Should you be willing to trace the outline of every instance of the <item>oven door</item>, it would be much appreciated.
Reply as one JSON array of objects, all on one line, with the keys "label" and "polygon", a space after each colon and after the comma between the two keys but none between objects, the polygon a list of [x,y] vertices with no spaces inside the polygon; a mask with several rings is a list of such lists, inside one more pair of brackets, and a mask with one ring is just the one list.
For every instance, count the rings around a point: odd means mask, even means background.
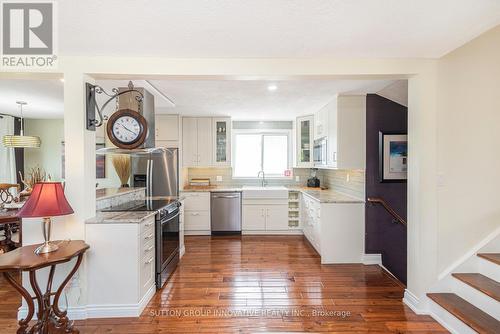
[{"label": "oven door", "polygon": [[314,164],[318,166],[326,166],[327,164],[327,139],[325,138],[321,138],[319,139],[314,141],[314,145],[313,154]]},{"label": "oven door", "polygon": [[174,270],[179,260],[179,216],[180,212],[178,208],[160,216],[156,223],[156,280],[157,288],[161,288],[171,274]]}]

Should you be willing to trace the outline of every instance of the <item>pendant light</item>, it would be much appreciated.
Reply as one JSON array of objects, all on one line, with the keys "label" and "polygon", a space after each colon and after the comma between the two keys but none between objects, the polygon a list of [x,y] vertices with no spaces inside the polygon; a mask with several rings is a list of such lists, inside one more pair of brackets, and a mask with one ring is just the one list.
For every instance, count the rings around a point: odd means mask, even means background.
[{"label": "pendant light", "polygon": [[39,148],[41,144],[41,139],[37,136],[24,136],[24,131],[23,106],[27,104],[26,102],[22,101],[15,102],[19,105],[20,109],[21,118],[20,119],[21,123],[20,130],[20,135],[5,135],[2,141],[5,147],[16,148]]}]

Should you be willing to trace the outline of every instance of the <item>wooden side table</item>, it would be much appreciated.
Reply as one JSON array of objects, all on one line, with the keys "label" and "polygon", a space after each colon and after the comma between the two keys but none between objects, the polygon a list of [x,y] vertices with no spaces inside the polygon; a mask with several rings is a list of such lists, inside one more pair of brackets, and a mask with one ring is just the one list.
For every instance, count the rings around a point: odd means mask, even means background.
[{"label": "wooden side table", "polygon": [[[36,255],[33,251],[40,245],[33,245],[25,246],[4,254],[0,255],[0,271],[11,285],[19,292],[26,301],[28,308],[28,313],[26,318],[20,320],[17,334],[38,333],[42,334],[63,333],[79,333],[79,331],[73,327],[73,323],[67,318],[67,312],[59,310],[59,299],[64,288],[78,269],[82,261],[84,252],[90,247],[81,240],[73,240],[71,241],[52,241],[59,243],[59,249],[51,253]],[[71,260],[77,256],[76,262],[73,268],[56,291],[52,293],[52,284],[53,278],[57,264],[65,263]],[[34,297],[19,283],[12,276],[9,272],[14,271],[24,271],[29,272],[30,283],[35,295]],[[36,271],[50,266],[49,276],[45,293],[42,293],[36,278]],[[28,329],[29,323],[33,317],[35,310],[34,301],[36,301],[38,307],[37,314],[38,321],[32,328]],[[52,304],[50,299],[54,296]]]}]

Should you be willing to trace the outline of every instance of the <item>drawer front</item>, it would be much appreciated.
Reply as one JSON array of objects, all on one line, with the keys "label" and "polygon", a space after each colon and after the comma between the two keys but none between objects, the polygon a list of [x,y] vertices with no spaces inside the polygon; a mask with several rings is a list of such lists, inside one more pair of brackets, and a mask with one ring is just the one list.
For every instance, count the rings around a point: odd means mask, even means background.
[{"label": "drawer front", "polygon": [[147,240],[146,239],[141,249],[141,257],[154,257],[155,255],[155,242],[154,237],[153,239]]},{"label": "drawer front", "polygon": [[155,234],[154,230],[152,231],[146,231],[147,233],[142,234],[140,237],[140,246],[141,250],[145,248],[144,247],[148,246],[151,244],[155,245],[154,244],[155,240]]},{"label": "drawer front", "polygon": [[210,192],[193,192],[191,193],[184,193],[185,198],[184,201],[184,211],[210,211]]},{"label": "drawer front", "polygon": [[184,230],[190,231],[197,230],[211,230],[209,211],[185,211],[184,218]]},{"label": "drawer front", "polygon": [[146,221],[140,224],[140,233],[141,235],[154,233],[155,223],[155,218],[154,216],[149,218]]},{"label": "drawer front", "polygon": [[155,284],[155,267],[154,254],[151,256],[147,256],[142,258],[140,265],[141,271],[140,275],[141,293],[141,298],[149,290],[151,286]]}]

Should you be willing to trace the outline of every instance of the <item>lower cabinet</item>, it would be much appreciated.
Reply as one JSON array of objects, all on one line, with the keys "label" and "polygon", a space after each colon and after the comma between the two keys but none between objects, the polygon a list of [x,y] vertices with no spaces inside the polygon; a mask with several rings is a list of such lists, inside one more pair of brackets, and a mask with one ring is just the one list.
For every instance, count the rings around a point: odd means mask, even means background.
[{"label": "lower cabinet", "polygon": [[304,235],[310,243],[321,256],[321,263],[325,264],[332,263],[358,263],[362,262],[364,251],[364,203],[322,203],[302,193],[301,198],[301,217]]},{"label": "lower cabinet", "polygon": [[242,217],[242,231],[245,232],[259,231],[264,232],[264,231],[273,232],[288,230],[288,200],[243,200]]},{"label": "lower cabinet", "polygon": [[266,220],[266,230],[288,230],[288,203],[283,205],[270,205],[265,208]]},{"label": "lower cabinet", "polygon": [[182,193],[184,205],[184,235],[207,235],[211,234],[210,213],[210,192],[185,192]]},{"label": "lower cabinet", "polygon": [[90,317],[101,317],[105,314],[109,316],[139,317],[143,310],[156,291],[155,280],[155,220],[154,215],[139,223],[97,223],[85,225],[86,241],[91,247],[86,255],[86,266],[88,273],[88,311]]}]

